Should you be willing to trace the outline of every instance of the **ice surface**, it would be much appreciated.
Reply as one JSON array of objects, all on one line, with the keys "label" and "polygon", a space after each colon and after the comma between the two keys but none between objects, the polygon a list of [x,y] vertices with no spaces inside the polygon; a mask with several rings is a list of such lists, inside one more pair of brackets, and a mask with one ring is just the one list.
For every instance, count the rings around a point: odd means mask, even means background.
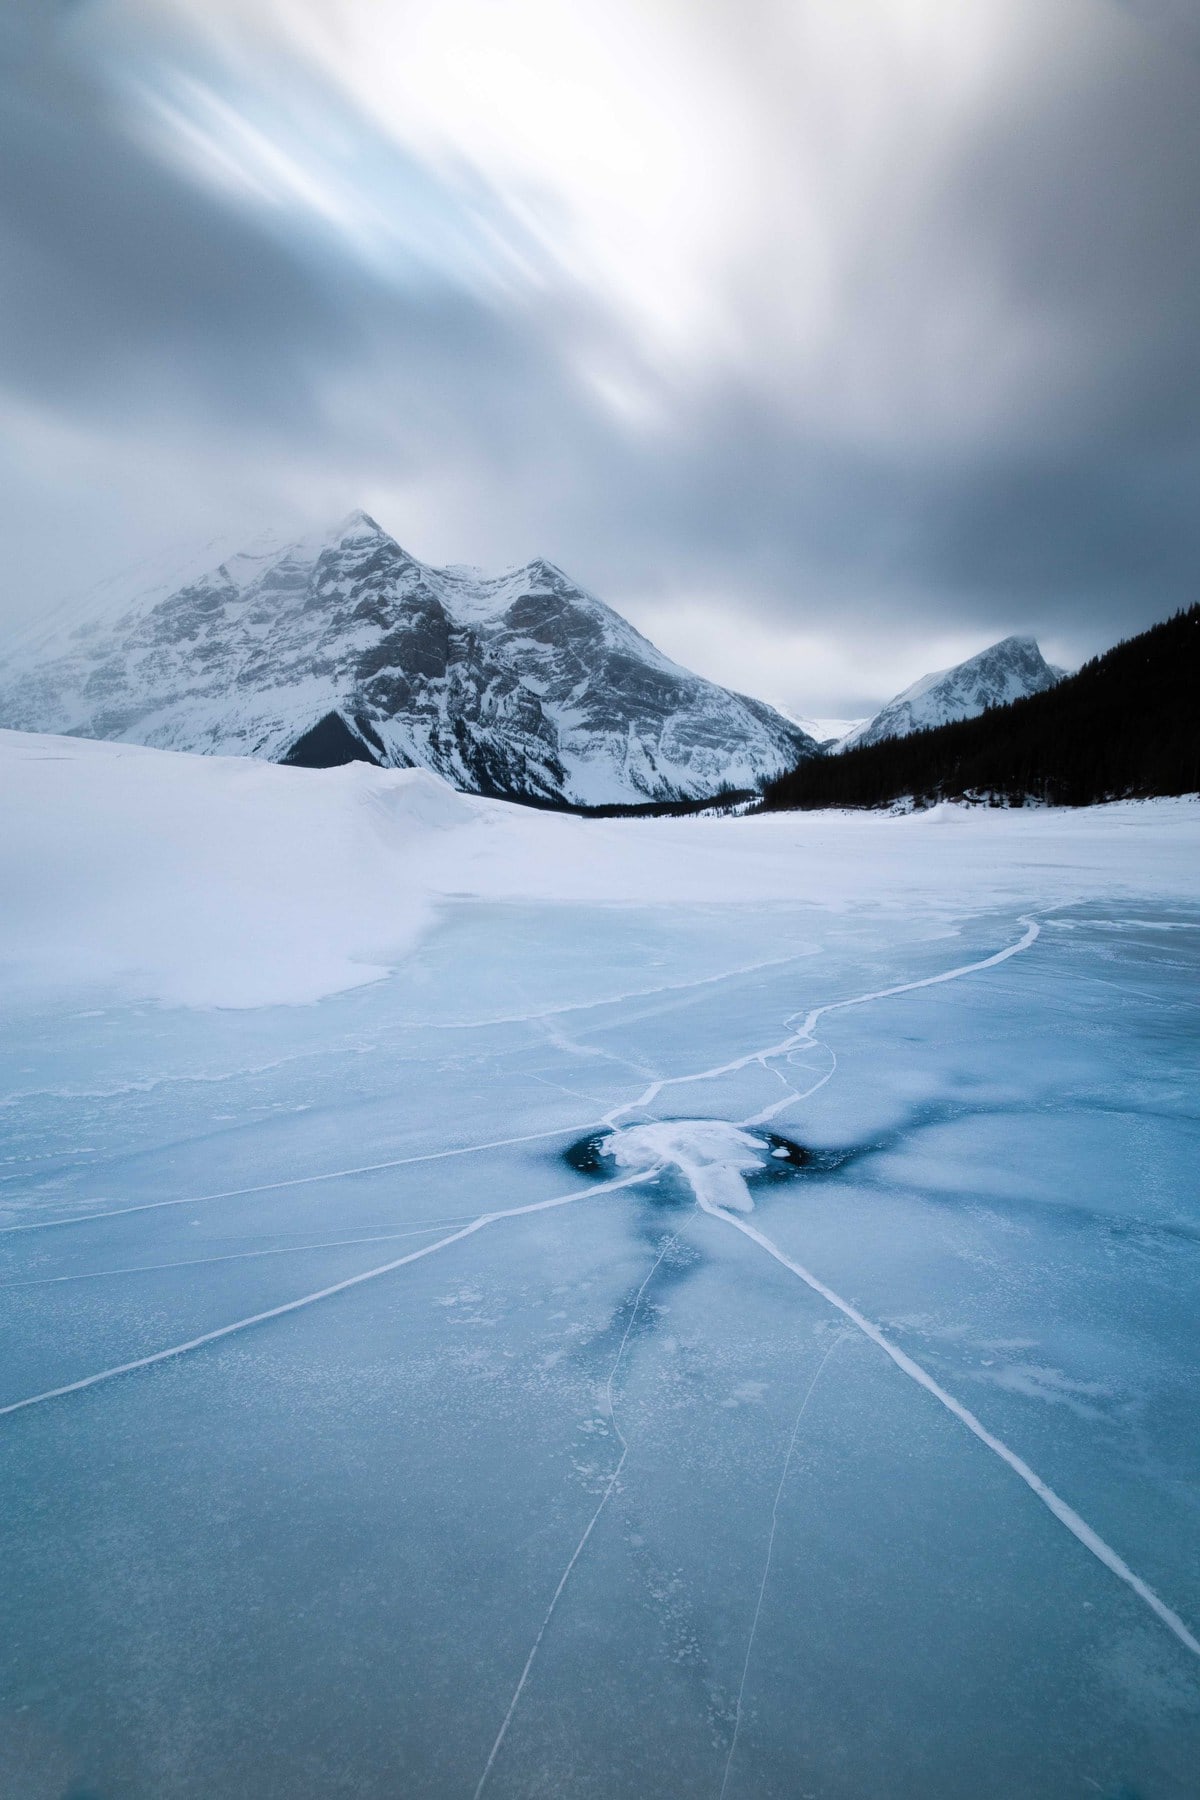
[{"label": "ice surface", "polygon": [[[1077,1794],[1191,1800],[1200,1753],[1198,1505],[1200,1442],[1194,1399],[1200,1235],[1197,1183],[1195,813],[1185,806],[1059,815],[605,825],[483,810],[413,818],[401,777],[270,771],[289,795],[272,854],[338,829],[347,867],[309,892],[285,957],[271,963],[272,894],[243,845],[241,901],[267,969],[365,948],[374,917],[347,913],[355,877],[378,855],[426,908],[368,985],[339,985],[317,1003],[200,1009],[169,997],[185,958],[138,978],[96,933],[89,962],[48,980],[14,935],[0,1070],[3,1323],[0,1415],[0,1792],[29,1800],[503,1796],[1049,1800]],[[211,793],[186,916],[213,993],[236,996],[234,967],[201,906],[235,816]],[[614,1151],[591,1176],[565,1158],[589,1133]],[[807,1165],[771,1164],[768,1129],[811,1148]]]}]

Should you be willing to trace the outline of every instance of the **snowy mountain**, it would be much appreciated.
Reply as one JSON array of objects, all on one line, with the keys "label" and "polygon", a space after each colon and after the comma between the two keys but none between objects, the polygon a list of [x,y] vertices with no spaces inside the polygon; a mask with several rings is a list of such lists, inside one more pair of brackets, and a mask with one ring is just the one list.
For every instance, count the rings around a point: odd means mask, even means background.
[{"label": "snowy mountain", "polygon": [[843,741],[870,721],[862,718],[840,718],[799,716],[790,713],[786,715],[822,748],[840,748]]},{"label": "snowy mountain", "polygon": [[847,734],[836,747],[842,750],[977,716],[992,707],[1052,688],[1065,674],[1045,662],[1035,638],[1011,635],[954,667],[926,675],[888,702],[875,716]]},{"label": "snowy mountain", "polygon": [[705,796],[725,785],[752,787],[817,750],[810,736],[765,704],[698,677],[666,658],[621,617],[544,560],[493,577],[465,567],[433,568],[412,557],[366,513],[355,512],[332,531],[282,547],[278,543],[232,556],[176,585],[161,581],[130,601],[109,592],[18,649],[0,693],[0,725],[196,752],[253,756],[312,767],[362,760],[390,767],[426,767],[465,791],[588,805]]}]

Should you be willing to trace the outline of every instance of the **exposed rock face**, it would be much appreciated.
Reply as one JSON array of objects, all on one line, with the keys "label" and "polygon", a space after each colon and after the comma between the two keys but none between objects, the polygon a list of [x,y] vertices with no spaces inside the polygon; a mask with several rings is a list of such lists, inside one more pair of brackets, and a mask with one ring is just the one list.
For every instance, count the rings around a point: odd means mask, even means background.
[{"label": "exposed rock face", "polygon": [[808,735],[765,704],[701,679],[668,660],[621,617],[544,560],[492,578],[461,566],[437,570],[414,559],[365,513],[355,513],[331,532],[288,546],[229,558],[203,577],[96,615],[27,649],[0,690],[0,724],[198,752],[247,755],[315,767],[361,758],[390,766],[425,766],[466,791],[591,805],[706,796],[723,786],[752,787],[817,749]]},{"label": "exposed rock face", "polygon": [[958,720],[978,716],[987,709],[1048,689],[1062,679],[1064,672],[1046,663],[1035,639],[1012,635],[953,668],[926,675],[893,699],[870,720],[846,736],[836,748],[847,749]]}]

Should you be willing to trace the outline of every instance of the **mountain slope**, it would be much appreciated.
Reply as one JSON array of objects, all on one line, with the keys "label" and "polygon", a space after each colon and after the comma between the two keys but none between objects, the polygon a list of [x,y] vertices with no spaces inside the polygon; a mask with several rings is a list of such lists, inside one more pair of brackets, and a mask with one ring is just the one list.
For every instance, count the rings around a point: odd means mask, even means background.
[{"label": "mountain slope", "polygon": [[910,797],[920,802],[978,796],[1019,805],[1030,799],[1069,807],[1125,797],[1186,794],[1200,790],[1200,728],[1197,724],[1196,695],[1200,688],[1200,605],[1116,646],[1047,690],[975,717],[809,761],[766,787],[767,809],[887,805]]},{"label": "mountain slope", "polygon": [[1046,663],[1035,639],[1011,635],[954,667],[925,675],[886,704],[875,716],[842,739],[839,749],[871,744],[978,715],[990,708],[1049,689],[1063,674]]},{"label": "mountain slope", "polygon": [[369,516],[359,511],[329,533],[232,557],[164,596],[159,588],[126,606],[112,606],[24,646],[0,692],[0,724],[205,753],[247,755],[314,767],[363,760],[390,767],[425,766],[468,792],[589,805],[705,796],[724,786],[752,787],[817,749],[808,736],[768,706],[705,681],[671,662],[616,613],[544,560],[494,577],[461,567],[435,569],[413,558]]}]

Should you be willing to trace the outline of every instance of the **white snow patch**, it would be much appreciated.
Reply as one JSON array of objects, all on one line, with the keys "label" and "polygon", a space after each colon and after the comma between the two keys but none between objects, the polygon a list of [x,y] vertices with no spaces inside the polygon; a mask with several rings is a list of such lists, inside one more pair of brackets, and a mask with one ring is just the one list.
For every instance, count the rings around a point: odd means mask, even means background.
[{"label": "white snow patch", "polygon": [[727,1410],[735,1410],[741,1406],[761,1404],[767,1391],[767,1383],[760,1380],[746,1380],[737,1385],[720,1405]]},{"label": "white snow patch", "polygon": [[618,1167],[644,1173],[673,1167],[687,1181],[700,1203],[748,1213],[754,1206],[744,1177],[762,1168],[770,1155],[762,1139],[739,1127],[719,1120],[664,1121],[627,1127],[614,1132],[605,1147]]}]

